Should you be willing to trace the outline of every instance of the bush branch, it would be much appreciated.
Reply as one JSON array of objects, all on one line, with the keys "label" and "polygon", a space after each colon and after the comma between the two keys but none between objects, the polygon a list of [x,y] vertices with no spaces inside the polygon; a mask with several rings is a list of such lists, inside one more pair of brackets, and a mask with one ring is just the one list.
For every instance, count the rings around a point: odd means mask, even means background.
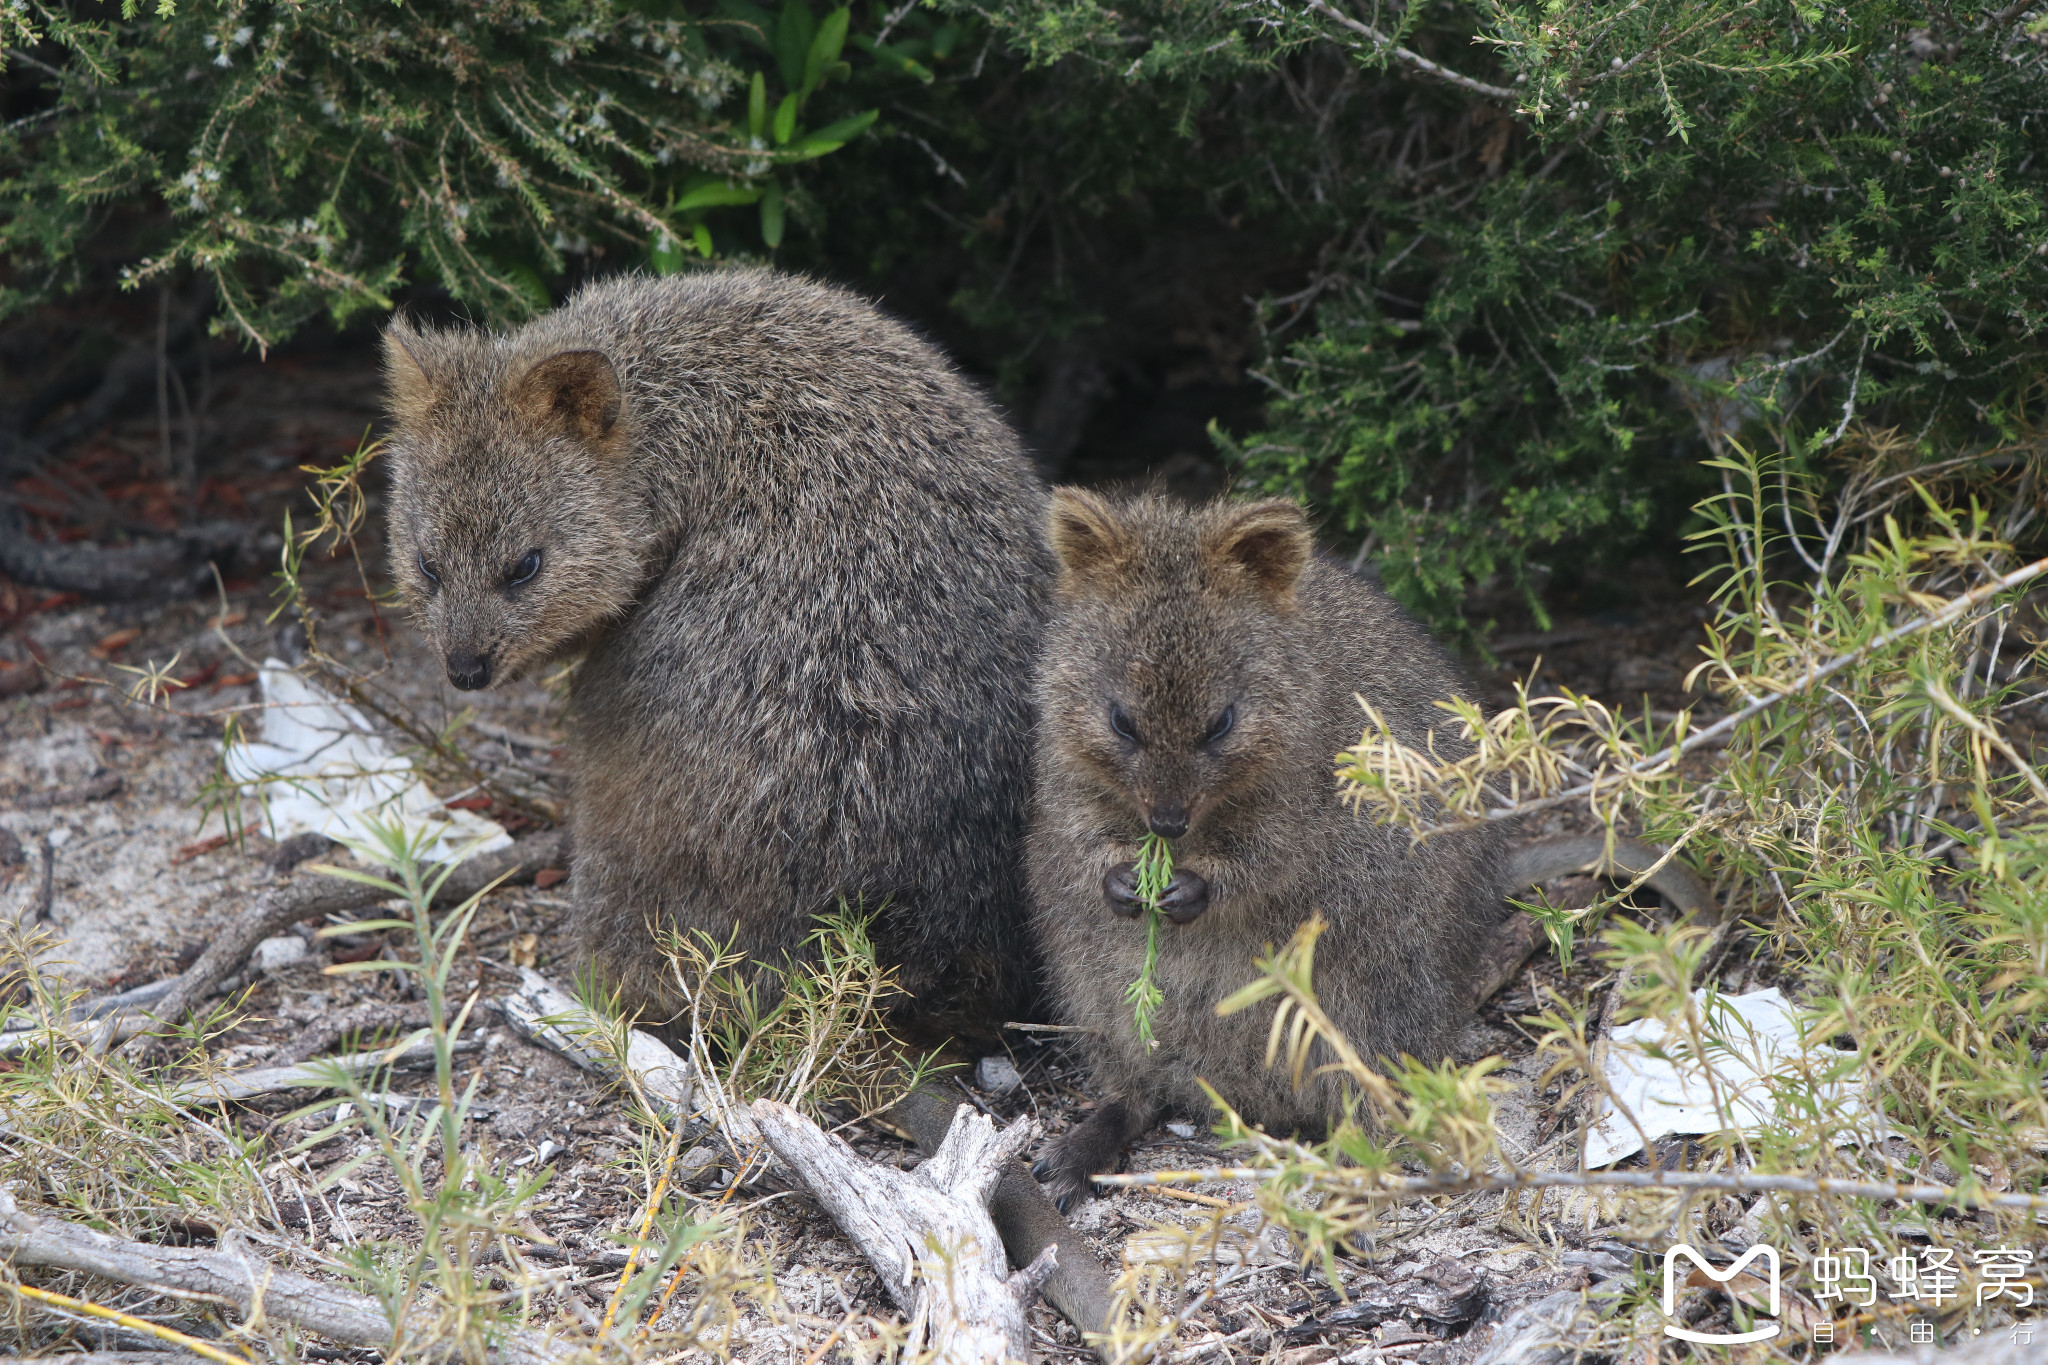
[{"label": "bush branch", "polygon": [[1390,54],[1396,60],[1424,74],[1467,91],[1490,98],[1518,101],[1520,97],[1514,90],[1485,83],[1452,70],[1404,46],[1397,44],[1385,33],[1337,10],[1323,0],[1306,0],[1307,8],[1332,20],[1341,26],[1363,37],[1381,52]]},{"label": "bush branch", "polygon": [[1684,740],[1619,769],[1596,775],[1587,781],[1544,797],[1518,801],[1486,810],[1481,818],[1489,822],[1515,818],[1525,813],[1584,799],[1634,778],[1654,775],[1695,750],[1717,745],[1742,724],[1791,697],[1801,695],[1872,654],[1930,628],[1948,624],[2002,592],[2035,579],[2048,570],[2048,558],[2039,559],[1953,599],[1937,611],[1922,615],[1822,664],[1809,669],[1803,677],[1688,735]]}]

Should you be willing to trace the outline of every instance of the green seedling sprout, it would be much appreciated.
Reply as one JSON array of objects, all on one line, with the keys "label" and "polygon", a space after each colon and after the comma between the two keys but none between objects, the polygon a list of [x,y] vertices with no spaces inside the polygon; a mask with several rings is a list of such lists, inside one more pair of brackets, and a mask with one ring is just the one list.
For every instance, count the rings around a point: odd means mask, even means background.
[{"label": "green seedling sprout", "polygon": [[1137,895],[1144,907],[1147,939],[1145,959],[1140,977],[1129,986],[1126,998],[1132,1006],[1138,1035],[1149,1051],[1158,1047],[1152,1028],[1154,1013],[1164,998],[1156,983],[1160,925],[1163,917],[1162,900],[1173,873],[1173,861],[1170,842],[1149,832],[1141,845],[1135,865]]}]

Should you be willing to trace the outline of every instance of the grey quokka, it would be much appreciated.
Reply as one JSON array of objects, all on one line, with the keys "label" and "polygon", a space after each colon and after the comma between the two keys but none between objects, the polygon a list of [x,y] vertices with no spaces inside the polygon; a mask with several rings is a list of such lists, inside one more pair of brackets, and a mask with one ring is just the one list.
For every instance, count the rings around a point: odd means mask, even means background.
[{"label": "grey quokka", "polygon": [[[700,931],[771,964],[800,955],[819,915],[847,904],[869,911],[876,950],[908,989],[911,1033],[984,1035],[1036,996],[1021,857],[1028,790],[1032,679],[1053,563],[1042,539],[1046,493],[1013,435],[987,401],[930,346],[850,293],[760,270],[603,282],[512,335],[422,330],[396,319],[386,335],[392,414],[391,568],[457,688],[477,689],[580,652],[572,693],[573,938],[642,1018],[658,1025],[681,1005],[659,947],[664,935]],[[1044,1293],[1083,1328],[1105,1330],[1112,1304],[1107,1277],[1020,1165],[995,1190],[991,1209],[1017,1266],[1054,1242],[1065,1252]],[[895,1111],[928,1152],[945,1136],[954,1102],[920,1090]]]},{"label": "grey quokka", "polygon": [[1017,440],[988,402],[929,345],[854,295],[797,278],[743,270],[601,282],[512,334],[390,325],[385,353],[392,411],[390,568],[457,688],[481,688],[580,652],[572,693],[573,938],[643,1017],[659,1022],[680,1004],[656,943],[666,933],[701,931],[772,964],[800,956],[819,915],[848,904],[869,912],[878,952],[910,990],[913,1018],[939,1031],[980,1030],[1021,1010],[1033,990],[1021,864],[1034,660],[1052,566],[1042,540],[1044,490]]},{"label": "grey quokka", "polygon": [[[1105,1103],[1045,1155],[1038,1169],[1064,1208],[1086,1193],[1090,1174],[1114,1169],[1120,1147],[1167,1109],[1206,1114],[1205,1079],[1247,1120],[1280,1132],[1320,1130],[1338,1097],[1330,1079],[1296,1090],[1285,1073],[1263,1065],[1271,1005],[1220,1018],[1215,1004],[1250,979],[1252,958],[1318,913],[1329,924],[1316,952],[1320,1003],[1364,1056],[1442,1057],[1467,1011],[1474,969],[1505,912],[1506,831],[1471,830],[1412,845],[1408,834],[1358,818],[1337,797],[1335,754],[1357,741],[1366,721],[1356,698],[1366,697],[1409,744],[1436,730],[1439,753],[1457,749],[1434,702],[1471,690],[1446,654],[1381,591],[1315,555],[1306,517],[1287,501],[1225,502],[1190,511],[1151,497],[1117,504],[1085,492],[1056,489],[1049,524],[1061,572],[1040,675],[1036,807],[1028,854],[1035,926],[1063,1022],[1080,1027]],[[1155,1050],[1140,1042],[1124,992],[1140,971],[1146,946],[1131,865],[1147,831],[1173,840],[1174,874],[1163,901]]]}]

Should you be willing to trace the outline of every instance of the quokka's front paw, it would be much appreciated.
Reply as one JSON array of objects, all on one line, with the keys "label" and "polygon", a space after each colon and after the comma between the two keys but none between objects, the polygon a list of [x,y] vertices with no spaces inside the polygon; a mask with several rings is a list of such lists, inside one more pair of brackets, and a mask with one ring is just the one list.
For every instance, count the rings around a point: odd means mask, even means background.
[{"label": "quokka's front paw", "polygon": [[1107,902],[1114,913],[1125,918],[1135,918],[1145,906],[1138,894],[1135,862],[1124,862],[1110,867],[1103,880],[1103,891]]},{"label": "quokka's front paw", "polygon": [[1046,1185],[1048,1194],[1063,1214],[1070,1213],[1095,1191],[1092,1175],[1115,1172],[1121,1160],[1121,1150],[1127,1136],[1128,1115],[1124,1105],[1114,1100],[1099,1106],[1086,1120],[1052,1143],[1033,1168],[1033,1174]]},{"label": "quokka's front paw", "polygon": [[[1161,909],[1173,924],[1188,924],[1209,908],[1209,889],[1206,880],[1192,871],[1180,870],[1173,874],[1160,900]],[[1105,876],[1103,886],[1105,898],[1113,912],[1124,918],[1136,917],[1145,907],[1138,894],[1135,864],[1127,862],[1113,866]]]},{"label": "quokka's front paw", "polygon": [[1209,909],[1209,887],[1205,879],[1189,870],[1174,872],[1160,900],[1161,908],[1169,921],[1177,925],[1187,924]]}]

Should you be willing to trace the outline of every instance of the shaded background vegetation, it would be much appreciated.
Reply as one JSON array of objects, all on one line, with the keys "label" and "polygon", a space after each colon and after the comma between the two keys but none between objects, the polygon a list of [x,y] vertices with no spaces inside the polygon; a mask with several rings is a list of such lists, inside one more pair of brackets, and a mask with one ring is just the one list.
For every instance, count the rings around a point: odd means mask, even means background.
[{"label": "shaded background vegetation", "polygon": [[[393,305],[514,324],[595,273],[761,258],[854,284],[935,334],[1006,401],[1055,478],[1157,477],[1197,494],[1234,483],[1298,493],[1322,512],[1328,537],[1439,626],[1478,625],[1517,598],[1545,625],[1545,602],[1587,575],[1676,550],[1711,476],[1701,465],[1729,437],[1774,445],[1803,473],[1882,444],[1905,463],[1982,456],[2037,422],[2048,243],[2038,146],[2048,99],[2048,26],[2025,5],[1801,4],[1754,0],[1369,5],[937,0],[926,6],[511,0],[378,6],[130,3],[11,8],[0,178],[8,474],[56,457],[97,404],[173,402],[154,381],[160,351],[181,389],[199,366],[317,337],[356,346]],[[196,488],[207,453],[195,433],[162,472]]]}]

